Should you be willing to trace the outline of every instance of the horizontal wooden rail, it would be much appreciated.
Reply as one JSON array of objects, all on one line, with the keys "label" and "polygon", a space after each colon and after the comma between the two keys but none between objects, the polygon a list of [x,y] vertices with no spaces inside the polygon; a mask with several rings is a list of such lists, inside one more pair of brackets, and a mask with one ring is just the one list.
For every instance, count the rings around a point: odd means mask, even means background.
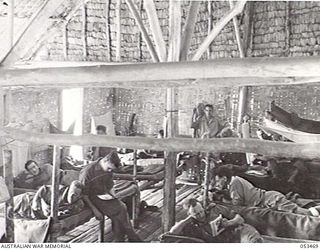
[{"label": "horizontal wooden rail", "polygon": [[306,143],[302,144],[298,143],[280,142],[276,142],[253,139],[225,138],[221,139],[206,139],[206,140],[191,138],[177,138],[161,139],[141,137],[106,136],[92,135],[86,135],[78,136],[63,134],[49,134],[33,133],[6,127],[1,130],[1,136],[9,137],[9,138],[34,144],[70,146],[70,145],[93,146],[105,146],[126,148],[135,149],[140,149],[161,150],[175,152],[187,151],[202,152],[247,152],[258,153],[266,156],[283,157],[319,158],[320,158],[320,143]]},{"label": "horizontal wooden rail", "polygon": [[[288,85],[291,78],[309,78],[320,77],[320,56],[311,56],[313,57],[267,58],[235,58],[188,62],[144,63],[114,65],[110,65],[67,67],[62,67],[17,69],[15,68],[11,69],[0,67],[0,85],[3,86],[67,86],[69,85],[80,86],[84,84],[106,84],[106,87],[114,87],[113,83],[122,83],[122,87],[126,87],[126,83],[129,87],[136,85],[136,82],[155,81],[171,81],[170,85],[174,85],[174,81],[179,80],[201,79],[205,80],[210,79],[217,79],[232,78],[236,79],[243,78],[288,78]],[[225,86],[228,87],[228,81],[225,81]],[[167,87],[164,84],[157,87]]]},{"label": "horizontal wooden rail", "polygon": [[104,82],[78,83],[74,82],[74,83],[50,85],[49,84],[31,85],[23,86],[23,82],[21,85],[18,82],[16,86],[8,86],[4,87],[4,91],[8,91],[12,88],[26,90],[26,86],[29,90],[43,88],[50,89],[54,89],[61,88],[59,89],[76,88],[120,88],[128,89],[137,88],[181,88],[186,89],[203,87],[218,88],[226,87],[229,88],[233,87],[250,86],[264,86],[287,85],[295,85],[308,84],[309,86],[318,85],[320,84],[320,76],[318,77],[299,77],[265,78],[255,78],[251,77],[237,78],[223,78],[190,80],[158,81],[125,82]]}]

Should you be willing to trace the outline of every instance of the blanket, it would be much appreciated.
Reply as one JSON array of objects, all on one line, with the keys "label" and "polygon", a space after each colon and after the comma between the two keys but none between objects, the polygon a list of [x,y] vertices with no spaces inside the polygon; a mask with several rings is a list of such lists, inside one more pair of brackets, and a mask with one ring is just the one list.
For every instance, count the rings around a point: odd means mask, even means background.
[{"label": "blanket", "polygon": [[15,233],[14,241],[17,243],[41,243],[46,241],[47,239],[51,220],[49,217],[48,219],[38,220],[18,219],[14,219],[14,231],[15,229],[14,235]]},{"label": "blanket", "polygon": [[240,209],[239,213],[245,220],[249,224],[253,226],[262,234],[279,237],[293,238],[298,239],[315,240],[320,241],[320,218],[316,217],[284,212],[275,211],[267,208],[248,207]]}]

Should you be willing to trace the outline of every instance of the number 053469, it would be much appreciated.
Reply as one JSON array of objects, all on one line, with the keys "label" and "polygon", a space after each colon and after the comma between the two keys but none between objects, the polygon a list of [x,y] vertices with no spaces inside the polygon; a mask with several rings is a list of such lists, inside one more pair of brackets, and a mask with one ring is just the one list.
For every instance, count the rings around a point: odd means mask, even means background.
[{"label": "number 053469", "polygon": [[307,249],[317,249],[319,247],[317,243],[303,243],[305,244],[300,244],[300,248]]}]

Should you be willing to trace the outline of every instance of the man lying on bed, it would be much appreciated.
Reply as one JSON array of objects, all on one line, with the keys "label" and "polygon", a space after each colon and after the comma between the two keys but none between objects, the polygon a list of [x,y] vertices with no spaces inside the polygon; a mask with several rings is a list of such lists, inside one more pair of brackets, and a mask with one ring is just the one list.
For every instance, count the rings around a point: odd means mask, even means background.
[{"label": "man lying on bed", "polygon": [[220,166],[214,170],[214,180],[215,182],[213,186],[214,188],[215,194],[220,193],[225,202],[229,201],[234,205],[254,207],[270,208],[274,210],[287,212],[305,215],[316,216],[320,216],[319,211],[319,207],[312,207],[308,209],[300,207],[295,203],[291,201],[286,199],[285,195],[277,191],[267,191],[256,187],[246,180],[238,176],[232,176],[232,172],[228,166]]},{"label": "man lying on bed", "polygon": [[[51,199],[52,189],[50,185],[42,185],[37,192],[29,192],[16,196],[14,202],[14,214],[19,217],[23,218],[36,219],[44,219],[50,216],[51,203]],[[59,207],[58,215],[60,218],[63,217],[80,212],[84,208],[84,203],[81,198],[82,191],[80,181],[73,181],[70,186],[59,186],[59,197],[58,201]]]},{"label": "man lying on bed", "polygon": [[[52,180],[52,174],[53,168],[51,164],[47,164],[39,165],[36,161],[32,160],[28,160],[25,164],[25,171],[19,174],[14,180],[14,186],[19,188],[38,189],[40,186],[45,185],[50,185]],[[61,169],[60,171],[60,177],[62,177],[62,175],[63,171]]]},{"label": "man lying on bed", "polygon": [[188,212],[189,217],[177,223],[170,229],[170,234],[190,237],[202,240],[207,243],[235,243],[239,242],[246,243],[259,243],[263,242],[263,239],[257,230],[253,227],[244,223],[244,219],[238,214],[224,206],[216,204],[210,204],[206,210],[203,207],[199,201],[193,198],[188,198],[184,201],[183,206]]}]

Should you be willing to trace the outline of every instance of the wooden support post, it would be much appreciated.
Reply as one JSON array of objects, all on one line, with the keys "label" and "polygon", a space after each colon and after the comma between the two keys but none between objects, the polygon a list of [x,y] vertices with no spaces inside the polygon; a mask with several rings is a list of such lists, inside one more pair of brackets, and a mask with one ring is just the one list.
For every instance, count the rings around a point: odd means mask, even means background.
[{"label": "wooden support post", "polygon": [[122,0],[117,0],[116,3],[115,11],[115,15],[116,19],[115,18],[116,28],[116,61],[119,62],[121,61],[121,4]]},{"label": "wooden support post", "polygon": [[242,119],[244,115],[247,111],[248,92],[248,86],[244,86],[239,88],[238,106],[238,110],[237,125],[237,129],[239,133],[241,128]]},{"label": "wooden support post", "polygon": [[176,153],[172,152],[168,152],[166,156],[165,169],[165,173],[163,189],[164,197],[162,213],[162,228],[163,232],[168,232],[175,223],[175,218],[176,214],[175,207],[176,192],[175,188],[176,174]]},{"label": "wooden support post", "polygon": [[166,58],[167,53],[166,48],[166,44],[164,40],[159,22],[159,20],[157,16],[157,13],[154,1],[152,0],[146,0],[148,1],[144,1],[144,6],[149,20],[150,26],[155,44],[157,53],[160,61],[162,62],[166,61],[167,57]]},{"label": "wooden support post", "polygon": [[160,61],[159,58],[158,54],[157,54],[152,42],[147,31],[137,10],[132,0],[126,0],[126,2],[139,28],[143,38],[147,46],[149,52],[153,61],[154,62],[158,62]]},{"label": "wooden support post", "polygon": [[206,161],[204,176],[203,185],[203,207],[205,208],[207,207],[208,197],[208,187],[210,183],[210,163],[209,152],[207,152],[205,157]]},{"label": "wooden support post", "polygon": [[[237,131],[240,132],[241,127],[242,119],[244,115],[247,111],[248,91],[248,87],[246,86],[242,86],[244,87],[240,87],[239,91],[238,104],[238,108],[237,127]],[[233,17],[233,24],[237,43],[240,56],[240,58],[245,58],[248,51],[244,51],[244,47],[240,36],[240,31],[238,22],[237,17]],[[229,0],[230,8],[230,9],[234,9],[233,1]],[[245,49],[248,49],[247,45]],[[244,34],[247,35],[249,34]]]},{"label": "wooden support post", "polygon": [[87,26],[86,28],[87,20],[87,13],[86,4],[84,1],[81,8],[82,20],[82,29],[81,33],[82,37],[83,55],[83,60],[86,60],[87,56],[87,39],[86,32]]},{"label": "wooden support post", "polygon": [[199,60],[204,52],[205,52],[212,42],[220,32],[227,24],[231,19],[241,13],[245,5],[246,1],[238,1],[233,9],[231,10],[215,24],[215,26],[207,37],[200,46],[194,55],[192,59],[194,61]]},{"label": "wooden support post", "polygon": [[[165,167],[164,190],[163,212],[162,215],[162,228],[163,232],[168,232],[175,222],[175,207],[176,191],[175,187],[176,173],[176,151],[167,151],[167,155]],[[168,61],[179,61],[180,55],[181,29],[181,4],[179,1],[171,0],[169,2],[169,42]],[[168,122],[167,133],[167,137],[171,138],[175,137],[177,133],[178,115],[176,94],[177,90],[173,88],[169,88],[167,91],[167,116]]]},{"label": "wooden support post", "polygon": [[[53,148],[53,164],[52,183],[51,204],[51,213],[50,217],[52,218],[53,222],[56,222],[58,218],[59,195],[60,168],[61,158],[61,153],[60,146],[58,145],[54,145]],[[57,237],[56,233],[52,233],[50,239],[51,242],[56,242],[57,238]]]},{"label": "wooden support post", "polygon": [[9,200],[5,202],[5,225],[6,229],[5,230],[6,234],[5,234],[7,242],[13,243],[14,241],[14,231],[13,210],[14,206],[13,199],[13,183],[12,162],[12,151],[10,150],[2,150],[3,156],[2,154],[4,170],[4,175],[5,183],[7,187],[9,192],[10,198]]},{"label": "wooden support post", "polygon": [[194,29],[200,4],[200,1],[192,1],[190,4],[190,6],[186,22],[184,32],[183,32],[181,48],[180,53],[180,60],[187,60],[187,57],[190,46],[191,45],[192,37],[194,33]]},{"label": "wooden support post", "polygon": [[110,0],[105,0],[105,6],[106,4],[105,11],[105,25],[106,29],[105,33],[106,37],[107,51],[106,55],[107,57],[107,61],[111,61],[111,47],[110,30],[110,19],[109,21],[110,15],[109,16],[110,6]]},{"label": "wooden support post", "polygon": [[[137,212],[137,205],[140,205],[138,204],[137,203],[137,199],[135,194],[132,198],[132,215],[133,227],[136,228],[138,227]],[[134,150],[133,155],[133,181],[136,185],[137,183],[136,177],[137,175],[137,150]]]}]

